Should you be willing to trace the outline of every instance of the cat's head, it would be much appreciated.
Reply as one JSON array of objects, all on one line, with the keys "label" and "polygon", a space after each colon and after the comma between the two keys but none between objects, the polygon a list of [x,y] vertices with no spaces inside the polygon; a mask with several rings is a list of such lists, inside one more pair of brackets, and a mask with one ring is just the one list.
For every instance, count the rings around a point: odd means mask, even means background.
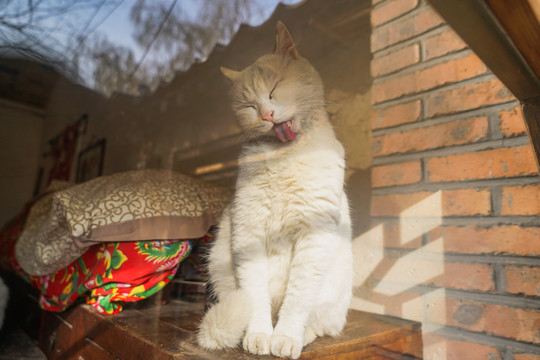
[{"label": "cat's head", "polygon": [[316,71],[307,60],[299,55],[292,38],[283,23],[278,22],[276,28],[276,43],[274,52],[263,56],[250,66],[240,72],[221,67],[223,74],[233,82],[232,95],[232,104],[242,130],[251,137],[258,137],[270,139],[278,139],[282,142],[294,141],[303,132],[309,130],[314,112],[324,106],[322,81]]}]

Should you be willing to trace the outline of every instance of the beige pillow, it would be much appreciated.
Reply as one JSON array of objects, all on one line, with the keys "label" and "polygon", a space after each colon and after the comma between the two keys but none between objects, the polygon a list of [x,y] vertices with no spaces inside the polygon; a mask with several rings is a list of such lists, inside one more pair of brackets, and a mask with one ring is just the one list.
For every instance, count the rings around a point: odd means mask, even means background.
[{"label": "beige pillow", "polygon": [[45,197],[36,203],[32,209],[22,234],[16,245],[15,252],[16,258],[26,272],[33,275],[43,275],[52,273],[68,265],[82,254],[90,246],[98,242],[111,241],[132,241],[162,239],[186,239],[202,237],[216,222],[231,194],[230,190],[202,182],[181,174],[169,170],[151,169],[131,171],[97,178],[55,193]]}]

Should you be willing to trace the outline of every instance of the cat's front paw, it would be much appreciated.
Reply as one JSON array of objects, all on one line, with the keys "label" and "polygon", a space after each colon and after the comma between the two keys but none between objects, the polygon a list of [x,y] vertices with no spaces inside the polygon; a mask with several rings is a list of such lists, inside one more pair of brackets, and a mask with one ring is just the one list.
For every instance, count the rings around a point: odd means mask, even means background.
[{"label": "cat's front paw", "polygon": [[270,354],[270,343],[271,335],[264,333],[248,333],[244,338],[243,343],[243,347],[245,351],[258,355],[265,355]]},{"label": "cat's front paw", "polygon": [[271,353],[276,356],[280,357],[285,358],[297,359],[300,355],[303,347],[303,339],[295,339],[291,337],[284,335],[273,335],[271,339]]}]

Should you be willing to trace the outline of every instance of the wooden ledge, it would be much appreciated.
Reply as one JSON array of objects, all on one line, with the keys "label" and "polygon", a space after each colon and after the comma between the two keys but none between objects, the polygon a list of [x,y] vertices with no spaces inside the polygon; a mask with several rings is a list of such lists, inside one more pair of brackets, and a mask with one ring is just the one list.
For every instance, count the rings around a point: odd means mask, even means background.
[{"label": "wooden ledge", "polygon": [[[49,360],[131,360],[150,359],[155,360],[192,359],[219,360],[223,359],[256,360],[276,359],[272,356],[256,356],[245,353],[241,348],[219,352],[207,352],[198,348],[195,342],[195,333],[203,313],[203,304],[171,300],[167,305],[159,305],[163,291],[139,303],[128,304],[127,309],[117,315],[109,316],[101,315],[88,305],[78,305],[62,313],[53,313],[40,309],[37,303],[37,291],[12,274],[0,270],[4,280],[10,287],[10,306],[7,318],[25,330],[37,343]],[[341,335],[335,338],[325,337],[319,338],[304,348],[301,359],[334,360],[388,359],[422,359],[422,339],[420,323],[401,319],[394,317],[351,310],[346,327]]]},{"label": "wooden ledge", "polygon": [[[100,315],[88,305],[80,305],[60,314],[48,312],[38,309],[34,299],[26,297],[24,307],[31,306],[36,315],[32,317],[39,323],[34,325],[24,321],[29,328],[39,329],[36,333],[32,334],[49,359],[78,359],[127,360],[152,359],[156,360],[175,359],[205,359],[209,360],[230,359],[255,360],[276,359],[272,356],[256,356],[248,354],[240,349],[218,352],[206,352],[197,347],[194,340],[196,330],[203,312],[202,305],[174,300],[165,305],[153,305],[143,309],[131,308],[113,316]],[[420,324],[392,317],[357,311],[350,311],[348,322],[341,336],[334,338],[324,337],[307,346],[302,354],[301,359],[355,359],[418,359],[422,357],[422,342]]]}]

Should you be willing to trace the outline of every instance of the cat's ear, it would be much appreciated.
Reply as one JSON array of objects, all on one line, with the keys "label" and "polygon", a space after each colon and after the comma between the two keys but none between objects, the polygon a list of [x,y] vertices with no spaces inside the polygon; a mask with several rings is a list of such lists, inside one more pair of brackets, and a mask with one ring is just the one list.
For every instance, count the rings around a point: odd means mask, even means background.
[{"label": "cat's ear", "polygon": [[239,76],[241,72],[226,68],[222,66],[223,67],[220,67],[221,72],[230,80],[234,82]]},{"label": "cat's ear", "polygon": [[287,56],[293,59],[297,59],[299,56],[298,52],[295,47],[294,42],[289,32],[285,26],[282,21],[278,21],[276,27],[276,41],[274,53],[285,56]]}]

